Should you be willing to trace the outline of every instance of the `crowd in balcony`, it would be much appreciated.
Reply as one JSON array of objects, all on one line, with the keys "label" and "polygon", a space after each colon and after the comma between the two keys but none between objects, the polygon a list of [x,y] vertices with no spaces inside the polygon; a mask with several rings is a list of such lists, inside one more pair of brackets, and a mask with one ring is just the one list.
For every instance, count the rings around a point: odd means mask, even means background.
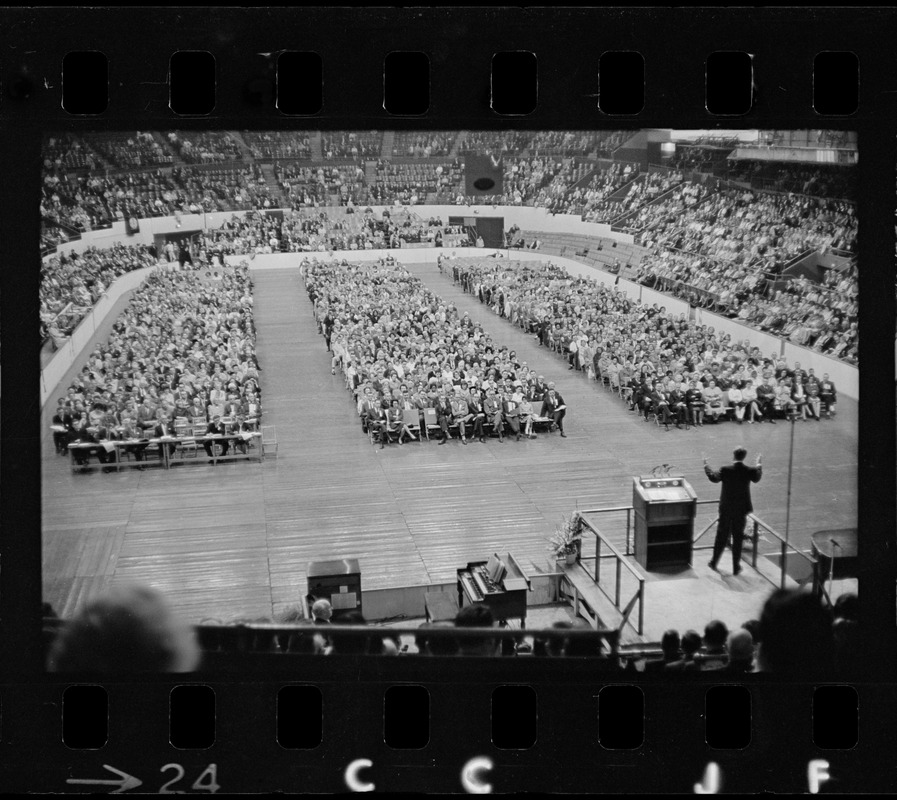
[{"label": "crowd in balcony", "polygon": [[449,155],[458,135],[457,131],[396,131],[394,136],[392,156],[396,157],[409,157],[420,158],[445,157]]},{"label": "crowd in balcony", "polygon": [[311,145],[308,133],[302,133],[286,131],[242,131],[241,134],[254,159],[267,160],[289,159],[306,160],[311,159]]},{"label": "crowd in balcony", "polygon": [[86,133],[81,135],[88,146],[98,153],[111,167],[119,169],[139,169],[171,165],[174,160],[173,154],[157,141],[153,133],[137,131],[125,133],[108,132],[98,133]]},{"label": "crowd in balcony", "polygon": [[188,164],[204,164],[228,162],[243,159],[243,153],[238,143],[227,132],[197,132],[171,131],[166,134],[168,141],[181,160]]},{"label": "crowd in balcony", "polygon": [[367,202],[374,204],[388,204],[413,205],[433,202],[438,204],[449,203],[463,187],[464,177],[464,164],[457,160],[438,164],[397,164],[381,161],[377,165],[375,181],[368,187]]},{"label": "crowd in balcony", "polygon": [[51,337],[57,346],[72,332],[117,277],[133,270],[153,265],[157,261],[146,246],[127,246],[119,244],[105,249],[88,248],[80,254],[73,250],[67,254],[63,252],[44,260],[41,265],[41,277],[39,293],[40,302],[41,338]]},{"label": "crowd in balcony", "polygon": [[383,136],[382,132],[372,131],[326,131],[321,133],[322,139],[322,152],[325,159],[380,159]]},{"label": "crowd in balcony", "polygon": [[603,180],[603,185],[599,185],[593,189],[591,185],[584,195],[585,205],[582,212],[583,221],[608,223],[653,202],[659,197],[682,182],[683,178],[681,173],[675,171],[663,172],[651,172],[630,182],[626,192],[622,197],[612,201],[608,198],[621,185],[625,185],[630,179],[623,166],[614,173],[610,172]]}]

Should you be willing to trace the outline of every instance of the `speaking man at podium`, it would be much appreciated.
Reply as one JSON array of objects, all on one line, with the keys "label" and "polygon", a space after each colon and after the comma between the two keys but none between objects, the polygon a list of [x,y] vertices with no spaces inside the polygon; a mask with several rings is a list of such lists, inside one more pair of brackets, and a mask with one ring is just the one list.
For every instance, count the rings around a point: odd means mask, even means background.
[{"label": "speaking man at podium", "polygon": [[755,467],[748,467],[744,463],[747,453],[746,448],[738,447],[734,452],[734,463],[716,471],[710,468],[706,456],[702,457],[705,473],[712,483],[723,483],[719,503],[719,522],[710,567],[716,571],[718,562],[726,546],[730,535],[732,539],[733,573],[737,576],[741,571],[741,553],[747,514],[753,511],[751,499],[750,484],[759,482],[762,476],[761,454],[758,453]]}]

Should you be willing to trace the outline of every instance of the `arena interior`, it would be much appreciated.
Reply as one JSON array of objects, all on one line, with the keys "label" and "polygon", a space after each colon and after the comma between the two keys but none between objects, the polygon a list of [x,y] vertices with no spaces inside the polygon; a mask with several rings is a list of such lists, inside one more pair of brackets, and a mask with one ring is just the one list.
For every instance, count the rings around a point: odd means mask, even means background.
[{"label": "arena interior", "polygon": [[[857,301],[855,136],[833,131],[649,131],[141,131],[49,134],[44,144],[41,293],[43,448],[43,590],[48,641],[107,594],[138,583],[158,592],[177,618],[195,627],[207,660],[230,648],[294,653],[339,650],[338,639],[301,645],[303,625],[329,618],[378,631],[368,652],[437,654],[459,645],[437,629],[503,623],[502,656],[585,654],[576,630],[602,632],[594,655],[616,669],[764,669],[756,657],[766,601],[777,587],[812,596],[833,624],[829,655],[838,669],[850,668],[841,643],[850,641],[857,506]],[[739,574],[729,551],[710,569],[720,491],[703,470],[729,464],[738,445],[762,461]],[[671,513],[663,492],[682,493],[676,525],[654,525],[650,515]],[[638,487],[659,489],[653,501],[639,506]],[[408,632],[424,623],[429,640]]]}]

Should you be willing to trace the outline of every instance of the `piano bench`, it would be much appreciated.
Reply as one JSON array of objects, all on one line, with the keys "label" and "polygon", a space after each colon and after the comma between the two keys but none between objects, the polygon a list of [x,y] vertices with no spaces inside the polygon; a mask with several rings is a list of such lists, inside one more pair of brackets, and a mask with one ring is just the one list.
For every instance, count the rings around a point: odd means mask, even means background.
[{"label": "piano bench", "polygon": [[459,612],[458,600],[454,592],[433,592],[425,595],[425,600],[426,620],[429,622],[448,620],[453,621]]}]

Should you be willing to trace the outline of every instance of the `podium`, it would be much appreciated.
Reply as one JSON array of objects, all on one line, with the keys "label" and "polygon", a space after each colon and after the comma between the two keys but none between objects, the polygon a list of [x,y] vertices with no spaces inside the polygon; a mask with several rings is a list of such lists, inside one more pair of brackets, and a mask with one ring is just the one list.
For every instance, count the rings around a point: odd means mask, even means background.
[{"label": "podium", "polygon": [[327,561],[309,562],[307,572],[309,607],[315,600],[326,599],[331,603],[334,619],[350,611],[362,612],[361,579],[358,560],[352,558]]},{"label": "podium", "polygon": [[642,476],[633,478],[633,505],[635,513],[635,560],[648,571],[664,566],[684,566],[691,565],[697,497],[689,483],[681,476]]}]

